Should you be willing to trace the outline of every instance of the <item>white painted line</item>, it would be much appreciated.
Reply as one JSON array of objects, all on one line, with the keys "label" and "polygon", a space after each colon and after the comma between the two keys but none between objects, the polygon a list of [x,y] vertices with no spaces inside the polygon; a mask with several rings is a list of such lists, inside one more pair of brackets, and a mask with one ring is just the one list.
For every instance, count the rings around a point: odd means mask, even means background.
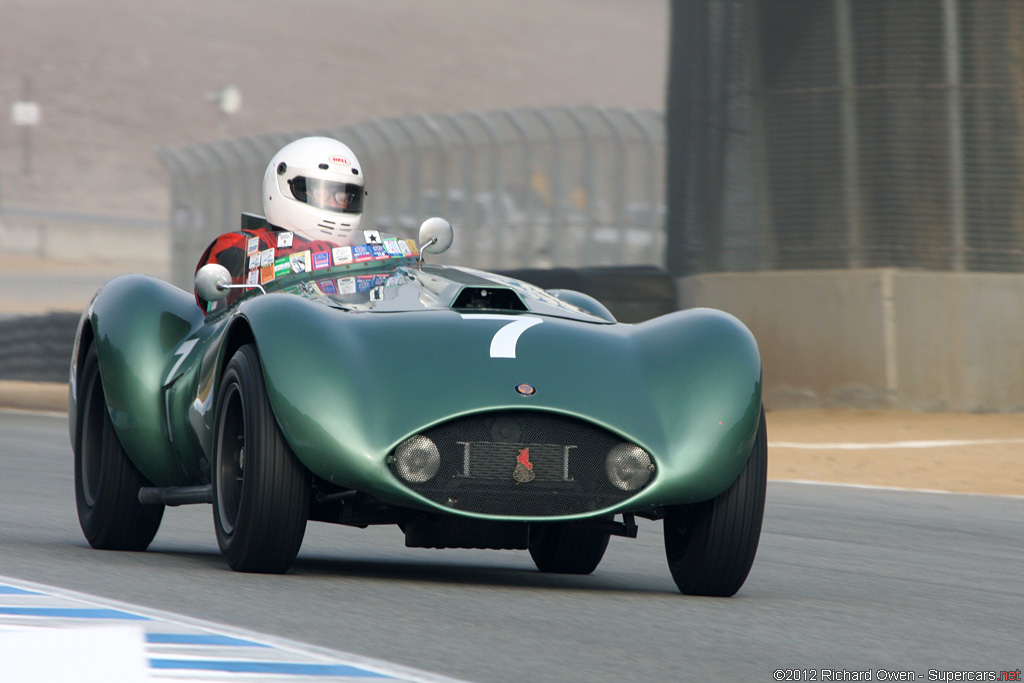
[{"label": "white painted line", "polygon": [[769,441],[768,446],[774,448],[816,450],[869,450],[892,449],[919,449],[1013,444],[1024,444],[1024,438],[1014,438],[1011,439],[938,440],[897,441],[891,442],[821,442],[815,443],[803,442]]},{"label": "white painted line", "polygon": [[47,682],[70,681],[104,683],[140,683],[151,680],[146,657],[143,627],[136,625],[103,625],[88,627],[66,627],[46,629],[25,629],[0,634],[0,676],[7,681],[28,681]]},{"label": "white painted line", "polygon": [[900,492],[923,493],[965,496],[978,496],[1006,498],[1024,500],[1024,495],[1008,494],[999,494],[968,492],[949,491],[934,489],[915,488],[849,483],[791,479],[770,479],[769,481],[775,483],[852,488],[872,490],[878,490]]},{"label": "white painted line", "polygon": [[[88,628],[94,647],[98,644],[114,653],[140,655],[148,664],[147,677],[133,680],[220,681],[248,682],[259,681],[293,682],[319,680],[345,681],[386,680],[414,683],[462,683],[456,679],[368,657],[317,646],[41,584],[0,576],[0,645],[7,639],[8,645],[0,649],[0,681],[23,680],[6,674],[50,660],[62,660],[64,667],[82,665],[80,656],[67,657],[61,637],[72,632],[78,637]],[[80,669],[69,677],[62,668],[56,678],[30,679],[42,682],[74,680],[104,683],[122,678],[79,678]]]}]

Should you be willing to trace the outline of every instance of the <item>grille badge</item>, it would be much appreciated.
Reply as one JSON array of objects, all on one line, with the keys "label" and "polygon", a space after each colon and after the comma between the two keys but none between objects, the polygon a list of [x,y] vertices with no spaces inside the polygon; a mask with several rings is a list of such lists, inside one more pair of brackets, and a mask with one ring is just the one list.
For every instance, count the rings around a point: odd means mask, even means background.
[{"label": "grille badge", "polygon": [[533,471],[533,465],[529,460],[529,446],[520,450],[519,454],[516,459],[517,463],[512,475],[514,480],[520,483],[527,483],[533,480],[536,475]]},{"label": "grille badge", "polygon": [[530,384],[526,383],[521,383],[515,387],[516,392],[523,396],[529,397],[535,395],[536,391],[535,387]]}]

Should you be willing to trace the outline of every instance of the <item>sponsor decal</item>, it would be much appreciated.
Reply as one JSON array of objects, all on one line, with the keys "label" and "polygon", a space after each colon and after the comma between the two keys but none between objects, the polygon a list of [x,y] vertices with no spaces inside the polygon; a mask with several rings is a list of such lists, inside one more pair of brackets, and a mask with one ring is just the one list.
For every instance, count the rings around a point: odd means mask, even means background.
[{"label": "sponsor decal", "polygon": [[310,265],[311,259],[309,250],[302,252],[297,252],[289,255],[289,265],[292,273],[299,273],[310,272]]},{"label": "sponsor decal", "polygon": [[389,254],[386,250],[383,245],[379,244],[373,244],[368,246],[370,246],[372,250],[373,258],[376,260],[383,260],[391,258]]},{"label": "sponsor decal", "polygon": [[248,238],[247,243],[246,254],[250,257],[259,253],[259,237],[252,237]]},{"label": "sponsor decal", "polygon": [[261,264],[261,254],[257,252],[257,253],[250,255],[248,265],[248,270],[252,271],[259,268]]},{"label": "sponsor decal", "polygon": [[398,245],[398,239],[388,239],[383,242],[384,248],[388,254],[394,257],[400,257],[403,255],[402,251]]},{"label": "sponsor decal", "polygon": [[303,281],[297,284],[299,285],[289,289],[310,297],[320,295],[323,293],[315,282]]},{"label": "sponsor decal", "polygon": [[379,231],[375,230],[364,230],[365,240],[367,244],[381,244],[382,242]]},{"label": "sponsor decal", "polygon": [[275,252],[274,248],[269,248],[260,252],[260,274],[261,284],[267,284],[271,282],[275,279],[275,267],[274,258]]},{"label": "sponsor decal", "polygon": [[527,397],[532,396],[536,393],[536,389],[531,385],[527,383],[521,383],[515,387],[516,392],[522,395]]},{"label": "sponsor decal", "polygon": [[318,280],[321,291],[325,294],[332,295],[338,293],[336,285],[334,280],[328,279]]},{"label": "sponsor decal", "polygon": [[292,246],[293,240],[293,232],[281,232],[278,236],[277,244],[277,248],[287,248]]},{"label": "sponsor decal", "polygon": [[337,279],[337,288],[339,294],[352,294],[356,292],[356,281],[354,277],[347,277]]},{"label": "sponsor decal", "polygon": [[353,260],[358,263],[373,260],[373,254],[370,245],[364,245],[356,245],[352,247]]},{"label": "sponsor decal", "polygon": [[254,285],[259,284],[260,274],[259,268],[248,270],[248,274],[246,284],[250,285]]},{"label": "sponsor decal", "polygon": [[402,256],[407,257],[411,256],[412,252],[408,243],[406,240],[398,240],[397,244],[400,249]]},{"label": "sponsor decal", "polygon": [[383,286],[378,285],[373,287],[370,291],[369,296],[369,301],[380,301],[384,300],[385,291]]},{"label": "sponsor decal", "polygon": [[275,259],[273,264],[274,274],[275,277],[281,277],[291,272],[290,260],[288,256],[282,256]]},{"label": "sponsor decal", "polygon": [[338,155],[330,156],[331,163],[342,165],[346,165],[347,166],[352,164],[349,159],[343,156]]},{"label": "sponsor decal", "polygon": [[376,283],[376,276],[372,275],[360,275],[355,277],[356,287],[356,292],[365,292],[372,289]]},{"label": "sponsor decal", "polygon": [[317,270],[329,267],[330,265],[330,254],[327,252],[318,252],[313,255],[313,261],[312,266],[313,270]]},{"label": "sponsor decal", "polygon": [[407,239],[406,242],[410,250],[410,255],[418,257],[419,253],[418,247],[414,240],[410,239]]},{"label": "sponsor decal", "polygon": [[340,265],[352,263],[353,257],[352,248],[349,246],[344,246],[340,247],[336,247],[332,249],[332,254],[335,265]]},{"label": "sponsor decal", "polygon": [[514,480],[519,483],[527,483],[533,480],[536,475],[533,471],[533,465],[530,461],[529,446],[520,450],[516,459],[517,463],[512,475]]}]

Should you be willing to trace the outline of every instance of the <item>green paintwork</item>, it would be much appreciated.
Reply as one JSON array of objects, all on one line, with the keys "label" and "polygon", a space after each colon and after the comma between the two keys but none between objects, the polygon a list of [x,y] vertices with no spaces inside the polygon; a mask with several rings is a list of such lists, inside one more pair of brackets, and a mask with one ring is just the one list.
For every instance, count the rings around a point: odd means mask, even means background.
[{"label": "green paintwork", "polygon": [[[326,295],[311,274],[292,275],[270,286],[266,295],[248,291],[228,309],[205,318],[191,294],[141,274],[116,278],[102,288],[83,317],[82,334],[95,334],[109,410],[126,452],[148,479],[160,487],[204,482],[220,371],[227,360],[224,343],[234,334],[251,331],[259,350],[269,395],[282,431],[299,459],[318,477],[373,494],[388,503],[484,518],[437,506],[399,483],[387,468],[387,456],[398,443],[432,425],[474,412],[509,409],[554,411],[592,422],[646,448],[658,467],[653,482],[613,511],[635,511],[708,499],[726,489],[743,467],[760,420],[761,366],[755,339],[738,319],[710,308],[681,311],[636,325],[614,324],[524,283],[467,269],[417,266],[412,258],[388,262],[317,271],[316,279],[358,277],[375,284],[376,294]],[[449,306],[469,289],[511,289],[526,310],[454,310]],[[539,321],[518,336],[514,358],[491,357],[491,344],[499,330],[525,315]],[[522,397],[513,390],[523,381],[537,387],[535,396]]]}]

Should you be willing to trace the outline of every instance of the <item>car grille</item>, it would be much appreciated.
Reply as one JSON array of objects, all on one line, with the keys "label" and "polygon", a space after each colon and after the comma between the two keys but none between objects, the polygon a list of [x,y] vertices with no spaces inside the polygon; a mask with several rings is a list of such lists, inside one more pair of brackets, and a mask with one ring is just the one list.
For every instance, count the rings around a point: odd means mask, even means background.
[{"label": "car grille", "polygon": [[[437,426],[422,433],[436,444],[442,457],[438,473],[423,484],[402,483],[427,498],[449,508],[479,513],[523,517],[556,516],[583,513],[607,508],[636,493],[619,490],[609,482],[605,470],[605,459],[609,451],[623,440],[607,431],[577,419],[536,411],[501,411],[460,418]],[[532,468],[528,474],[517,460],[526,448]]]}]

